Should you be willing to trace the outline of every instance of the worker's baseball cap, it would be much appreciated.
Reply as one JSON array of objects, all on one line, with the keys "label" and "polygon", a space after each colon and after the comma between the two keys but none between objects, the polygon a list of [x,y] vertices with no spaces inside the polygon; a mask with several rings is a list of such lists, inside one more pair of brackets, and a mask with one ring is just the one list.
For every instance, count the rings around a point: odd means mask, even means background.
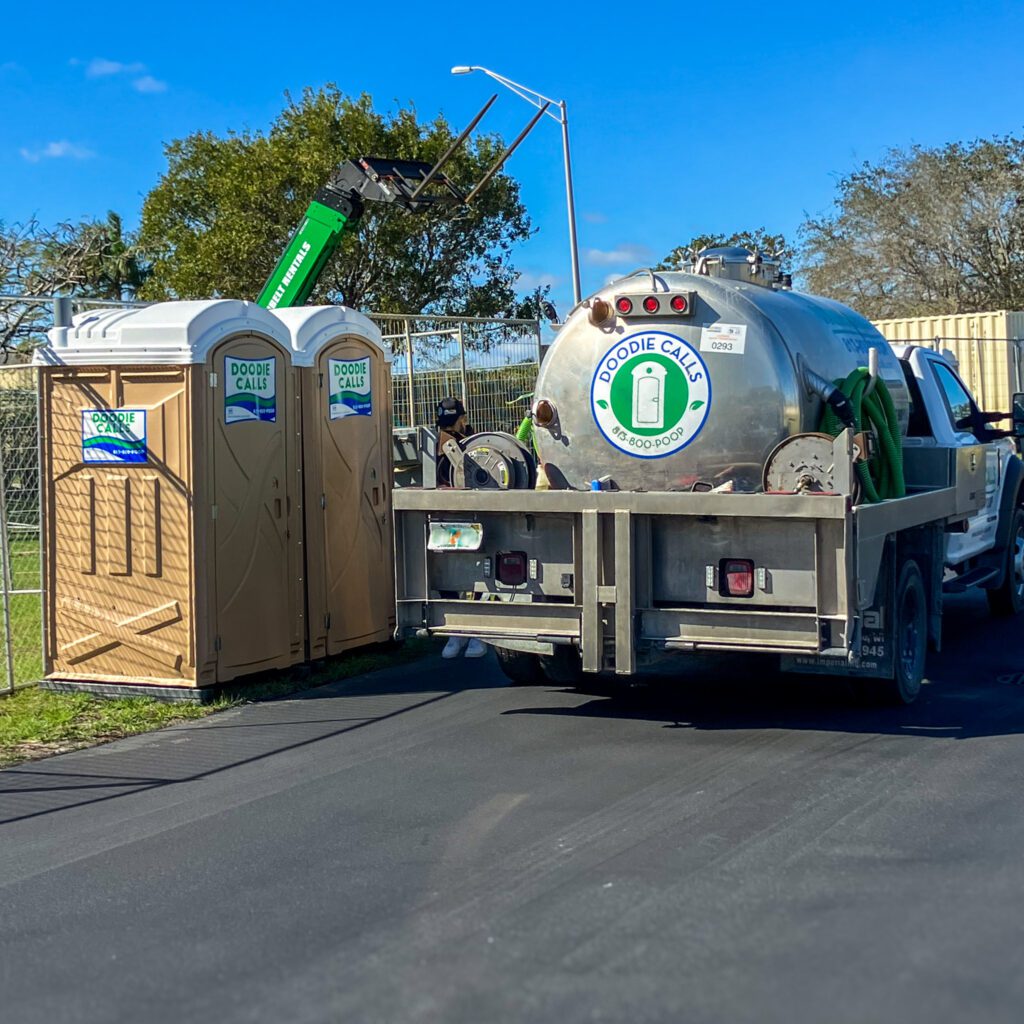
[{"label": "worker's baseball cap", "polygon": [[464,405],[457,397],[446,397],[439,402],[436,412],[438,426],[444,428],[453,426],[466,411]]}]

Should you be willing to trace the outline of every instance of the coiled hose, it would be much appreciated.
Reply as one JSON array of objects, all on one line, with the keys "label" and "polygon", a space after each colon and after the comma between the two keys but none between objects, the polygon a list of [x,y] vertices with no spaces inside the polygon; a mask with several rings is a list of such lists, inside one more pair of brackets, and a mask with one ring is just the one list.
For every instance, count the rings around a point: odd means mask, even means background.
[{"label": "coiled hose", "polygon": [[533,423],[531,414],[528,414],[522,421],[517,430],[515,435],[518,440],[529,447],[533,447]]},{"label": "coiled hose", "polygon": [[[884,381],[878,377],[875,388],[868,394],[864,395],[871,378],[868,368],[861,367],[855,370],[843,381],[836,380],[836,385],[852,406],[856,431],[861,432],[869,427],[876,439],[876,452],[874,456],[860,460],[854,466],[866,500],[872,503],[905,496],[906,492],[903,468],[902,441],[896,409]],[[835,437],[845,426],[830,404],[826,406],[821,425],[821,431]]]}]

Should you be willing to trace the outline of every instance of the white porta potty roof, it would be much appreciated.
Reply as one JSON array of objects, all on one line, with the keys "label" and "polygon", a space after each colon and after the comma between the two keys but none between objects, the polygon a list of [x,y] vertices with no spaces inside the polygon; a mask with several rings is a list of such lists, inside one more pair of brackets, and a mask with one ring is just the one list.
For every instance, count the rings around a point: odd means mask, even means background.
[{"label": "white porta potty roof", "polygon": [[380,329],[366,316],[345,306],[329,305],[325,306],[302,306],[279,308],[273,310],[289,331],[294,352],[293,361],[294,366],[313,366],[320,350],[332,341],[345,336],[358,336],[379,349],[387,362],[391,362],[392,356],[389,350],[384,346]]},{"label": "white porta potty roof", "polygon": [[276,316],[253,302],[229,299],[163,302],[140,308],[95,310],[75,315],[71,327],[55,327],[48,332],[49,344],[36,350],[32,361],[37,364],[102,365],[120,364],[177,365],[205,362],[211,348],[227,337],[247,333],[264,335],[290,350],[291,342],[288,330]]}]

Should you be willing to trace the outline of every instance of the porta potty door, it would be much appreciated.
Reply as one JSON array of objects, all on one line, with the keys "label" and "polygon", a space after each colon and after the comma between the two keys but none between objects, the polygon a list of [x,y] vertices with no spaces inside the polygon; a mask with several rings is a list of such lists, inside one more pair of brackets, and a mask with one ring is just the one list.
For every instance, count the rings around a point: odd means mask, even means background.
[{"label": "porta potty door", "polygon": [[47,673],[51,678],[195,685],[191,555],[192,492],[188,370],[181,366],[133,367],[68,366],[42,369],[43,482],[46,498],[46,529]]},{"label": "porta potty door", "polygon": [[[316,461],[321,492],[320,509],[323,542],[321,547],[326,654],[334,654],[359,645],[390,639],[394,626],[393,525],[391,511],[391,396],[389,368],[380,349],[359,338],[350,336],[323,347],[316,362],[318,439],[314,452],[307,437],[306,462]],[[318,554],[310,548],[307,558]]]},{"label": "porta potty door", "polygon": [[211,351],[208,372],[215,374],[208,389],[212,408],[209,420],[213,431],[209,485],[210,489],[213,575],[211,606],[216,616],[217,677],[220,682],[248,672],[291,665],[301,660],[303,643],[300,555],[301,509],[298,485],[297,428],[294,378],[289,353],[270,340],[252,335],[239,335],[220,344]]}]

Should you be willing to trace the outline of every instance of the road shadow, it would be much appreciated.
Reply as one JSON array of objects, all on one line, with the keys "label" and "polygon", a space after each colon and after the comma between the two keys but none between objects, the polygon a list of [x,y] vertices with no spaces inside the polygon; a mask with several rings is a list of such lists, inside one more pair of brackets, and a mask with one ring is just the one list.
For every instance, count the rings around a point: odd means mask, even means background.
[{"label": "road shadow", "polygon": [[204,719],[2,770],[0,774],[0,825],[156,790],[198,782],[239,767],[312,746],[419,711],[470,689],[501,687],[502,681],[495,667],[485,670],[479,661],[445,661],[433,654],[420,660],[323,685],[285,697],[251,704]]},{"label": "road shadow", "polygon": [[677,658],[672,668],[615,685],[597,681],[570,691],[595,698],[573,707],[523,707],[505,712],[510,715],[547,715],[644,720],[679,729],[716,730],[782,729],[963,739],[1024,734],[1024,626],[1020,621],[991,618],[983,595],[969,595],[948,601],[942,652],[929,654],[925,684],[917,701],[909,707],[882,707],[864,697],[853,682],[837,677],[790,675],[779,671],[774,658],[733,655],[697,656]]}]

